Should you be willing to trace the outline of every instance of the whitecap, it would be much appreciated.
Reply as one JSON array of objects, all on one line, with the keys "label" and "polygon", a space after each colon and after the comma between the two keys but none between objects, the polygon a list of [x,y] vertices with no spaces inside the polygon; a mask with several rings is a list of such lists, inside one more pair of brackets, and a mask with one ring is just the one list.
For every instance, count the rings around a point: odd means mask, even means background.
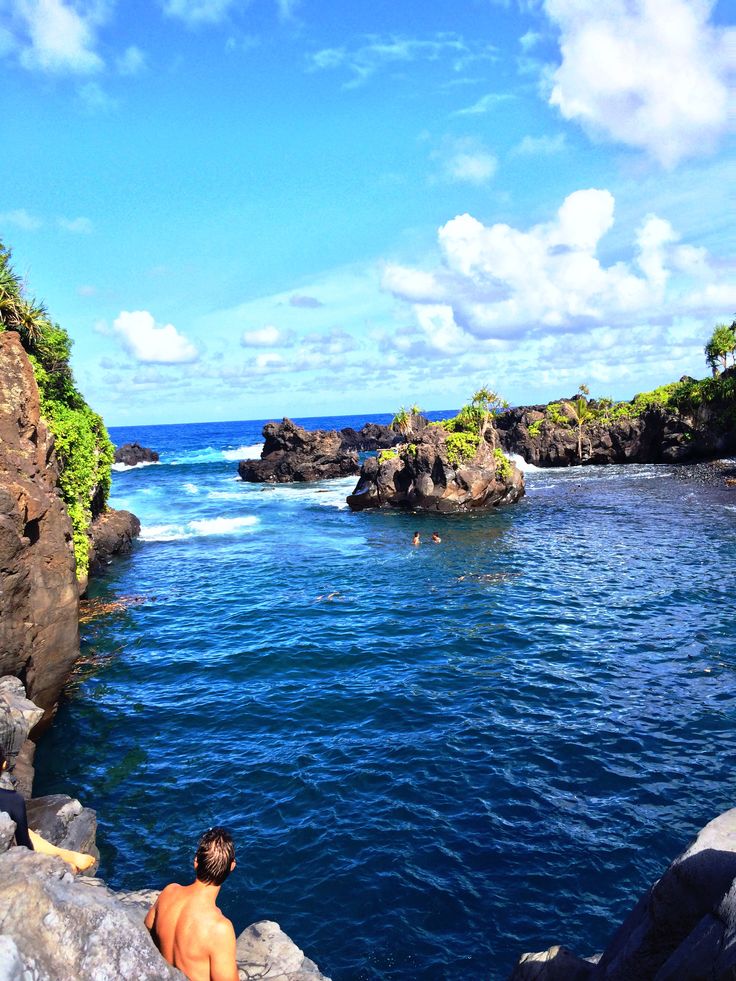
[{"label": "whitecap", "polygon": [[144,525],[139,536],[142,541],[173,541],[201,537],[231,534],[248,528],[252,528],[260,522],[256,516],[249,515],[230,518],[221,517],[208,519],[197,519],[181,524]]},{"label": "whitecap", "polygon": [[187,482],[182,485],[182,489],[188,493],[195,495],[199,493],[199,488],[195,483]]},{"label": "whitecap", "polygon": [[122,472],[146,467],[159,464],[159,461],[143,461],[133,465],[128,465],[124,463],[112,463],[112,471]]},{"label": "whitecap", "polygon": [[235,461],[249,459],[260,459],[264,444],[263,442],[249,445],[242,445],[235,449],[221,450],[221,456],[228,460]]},{"label": "whitecap", "polygon": [[528,462],[519,454],[512,453],[508,455],[509,459],[515,464],[522,473],[530,471],[535,471],[543,469],[533,464]]}]

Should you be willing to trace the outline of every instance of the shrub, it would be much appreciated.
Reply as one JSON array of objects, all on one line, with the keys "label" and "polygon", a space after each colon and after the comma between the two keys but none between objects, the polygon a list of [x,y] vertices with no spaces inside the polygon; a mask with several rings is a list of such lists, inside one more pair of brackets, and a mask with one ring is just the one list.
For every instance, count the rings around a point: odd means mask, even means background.
[{"label": "shrub", "polygon": [[470,460],[476,455],[480,442],[480,435],[476,433],[458,431],[448,434],[446,441],[446,453],[448,461],[452,466],[457,467]]},{"label": "shrub", "polygon": [[389,449],[383,449],[379,451],[378,455],[378,459],[379,463],[383,463],[398,457],[398,450],[391,448]]},{"label": "shrub", "polygon": [[511,462],[501,449],[497,448],[494,451],[494,455],[496,467],[496,475],[501,480],[507,480],[511,478],[512,474],[512,467]]},{"label": "shrub", "polygon": [[546,415],[548,421],[555,425],[564,426],[570,426],[570,418],[562,410],[562,404],[558,402],[556,403],[551,403],[547,406]]},{"label": "shrub", "polygon": [[540,434],[543,422],[543,420],[537,420],[529,424],[528,429],[529,435],[533,438],[537,438]]}]

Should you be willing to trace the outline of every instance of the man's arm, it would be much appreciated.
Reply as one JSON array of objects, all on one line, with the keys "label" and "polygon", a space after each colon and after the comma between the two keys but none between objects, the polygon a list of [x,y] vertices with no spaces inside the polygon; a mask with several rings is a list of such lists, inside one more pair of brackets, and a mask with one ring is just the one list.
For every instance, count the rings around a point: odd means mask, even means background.
[{"label": "man's arm", "polygon": [[227,918],[223,917],[211,934],[212,939],[210,951],[210,981],[239,981],[239,974],[236,959],[236,939],[234,929],[231,922]]}]

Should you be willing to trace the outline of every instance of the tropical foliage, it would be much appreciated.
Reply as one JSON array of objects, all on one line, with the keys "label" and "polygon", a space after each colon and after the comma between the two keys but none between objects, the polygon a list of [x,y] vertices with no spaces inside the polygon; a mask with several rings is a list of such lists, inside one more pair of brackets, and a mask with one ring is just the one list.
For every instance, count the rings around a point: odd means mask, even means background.
[{"label": "tropical foliage", "polygon": [[113,448],[101,417],[89,407],[75,385],[70,364],[71,341],[65,330],[51,321],[43,304],[27,298],[24,285],[12,268],[10,251],[0,243],[0,330],[12,330],[18,333],[33,367],[39,390],[42,415],[55,438],[55,446],[59,468],[59,488],[72,523],[77,576],[82,579],[87,573],[89,545],[88,536],[93,496],[104,504],[109,493],[113,458]]},{"label": "tropical foliage", "polygon": [[730,326],[724,323],[717,324],[704,349],[707,364],[711,369],[714,377],[718,375],[719,369],[724,372],[728,367],[728,360],[730,356],[732,364],[736,364],[736,320]]}]

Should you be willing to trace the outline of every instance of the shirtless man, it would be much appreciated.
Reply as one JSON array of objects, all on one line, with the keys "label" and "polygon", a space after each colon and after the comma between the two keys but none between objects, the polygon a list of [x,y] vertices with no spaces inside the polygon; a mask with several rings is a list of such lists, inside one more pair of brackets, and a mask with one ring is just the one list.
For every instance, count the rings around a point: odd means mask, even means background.
[{"label": "shirtless man", "polygon": [[238,981],[239,976],[236,961],[236,940],[233,925],[218,909],[216,902],[221,886],[236,864],[233,841],[229,833],[223,828],[216,827],[209,830],[200,839],[194,862],[196,877],[194,882],[186,886],[173,883],[164,888],[146,916],[145,923],[163,957],[173,966],[181,970],[190,981]]}]

